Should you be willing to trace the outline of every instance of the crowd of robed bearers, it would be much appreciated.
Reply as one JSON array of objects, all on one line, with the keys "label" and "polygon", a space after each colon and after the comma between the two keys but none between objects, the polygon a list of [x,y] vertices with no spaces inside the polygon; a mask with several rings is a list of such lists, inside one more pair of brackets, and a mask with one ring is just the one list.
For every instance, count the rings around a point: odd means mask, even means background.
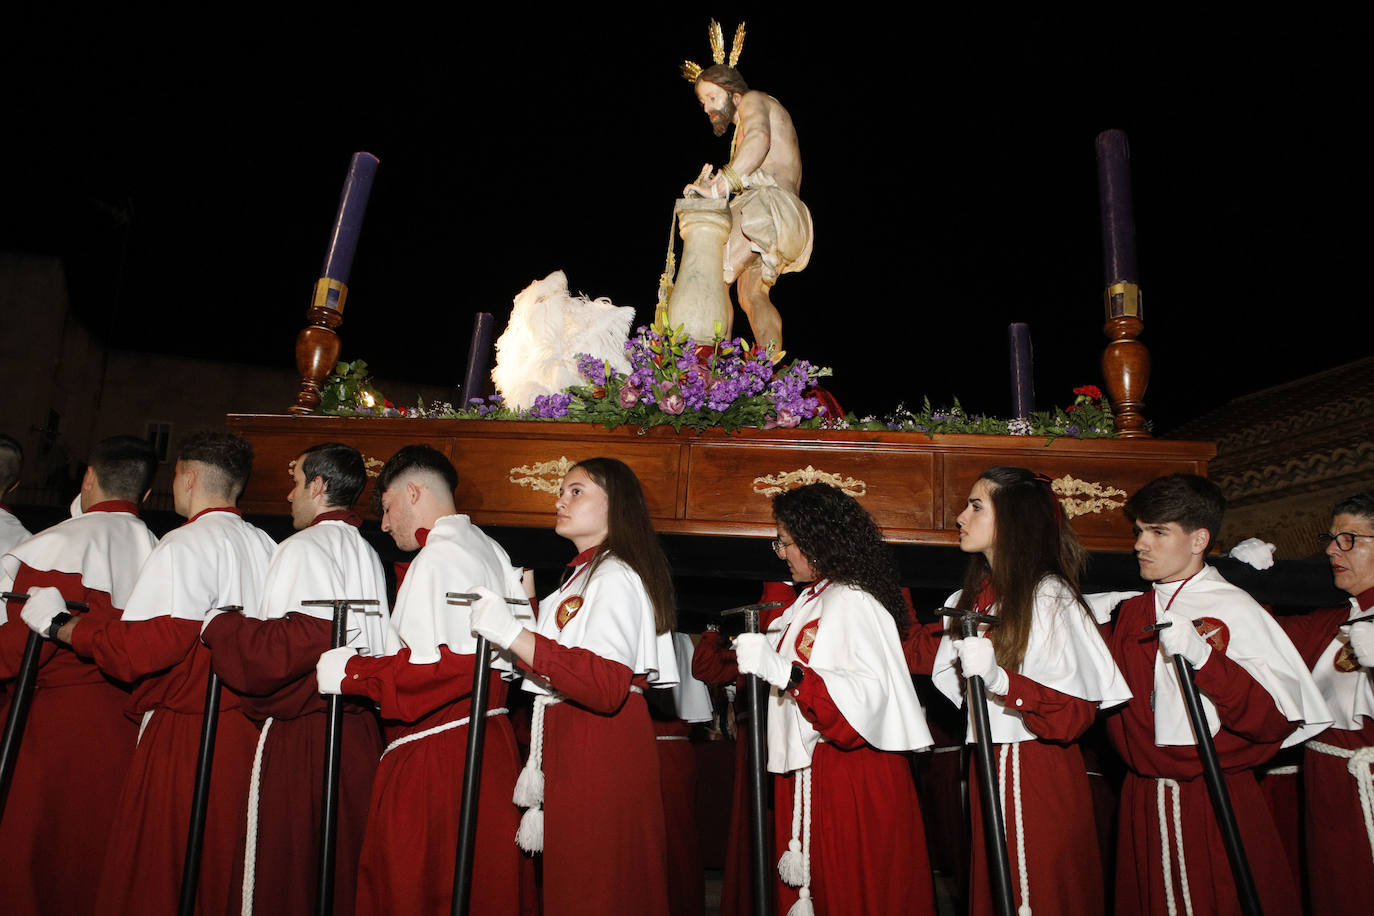
[{"label": "crowd of robed bearers", "polygon": [[[36,682],[0,825],[0,897],[12,913],[168,913],[177,911],[207,681],[212,669],[223,682],[196,900],[200,912],[304,913],[315,910],[326,696],[344,697],[333,896],[336,913],[447,913],[451,905],[467,727],[473,713],[486,716],[470,913],[701,913],[701,873],[681,868],[697,838],[674,812],[690,785],[672,785],[670,756],[688,749],[650,713],[697,679],[724,685],[751,674],[765,681],[778,911],[802,914],[935,912],[934,885],[910,756],[934,743],[911,677],[923,674],[957,708],[982,683],[1014,901],[1019,913],[1241,913],[1180,680],[1181,657],[1194,678],[1264,912],[1335,913],[1348,886],[1374,887],[1374,792],[1374,623],[1356,622],[1374,607],[1374,493],[1343,500],[1321,540],[1349,605],[1277,620],[1207,564],[1225,505],[1216,485],[1182,473],[1151,481],[1126,502],[1145,592],[1086,596],[1078,586],[1086,558],[1047,478],[1022,468],[990,467],[973,485],[957,524],[968,570],[938,621],[917,623],[876,524],[855,499],[825,484],[804,485],[775,497],[776,549],[791,581],[764,589],[787,605],[729,646],[714,627],[683,652],[670,571],[633,472],[616,458],[585,459],[562,478],[553,527],[576,549],[558,588],[540,599],[503,548],[458,512],[454,466],[430,446],[405,446],[385,463],[373,492],[383,528],[412,559],[398,568],[394,603],[379,558],[361,535],[355,504],[368,481],[360,453],[337,442],[310,447],[294,461],[288,499],[296,533],[277,545],[235,509],[253,462],[242,438],[214,431],[184,441],[173,481],[174,507],[187,523],[157,540],[137,516],[157,464],[143,440],[119,436],[96,444],[70,518],[32,536],[0,509],[6,615],[0,629],[0,678],[13,685],[31,631],[43,639]],[[1104,858],[1080,739],[1098,721],[1124,765],[1114,863]],[[1284,748],[1303,745],[1303,845],[1285,844],[1256,772]],[[977,780],[969,778],[968,911],[994,913],[993,884]],[[722,912],[751,913],[742,792],[735,791]],[[478,636],[494,649],[486,709],[471,708]],[[18,479],[19,446],[0,436],[0,492]],[[330,599],[349,599],[343,646],[333,646]],[[1263,566],[1269,552],[1250,542],[1238,551]],[[529,709],[517,732],[509,708]]]}]

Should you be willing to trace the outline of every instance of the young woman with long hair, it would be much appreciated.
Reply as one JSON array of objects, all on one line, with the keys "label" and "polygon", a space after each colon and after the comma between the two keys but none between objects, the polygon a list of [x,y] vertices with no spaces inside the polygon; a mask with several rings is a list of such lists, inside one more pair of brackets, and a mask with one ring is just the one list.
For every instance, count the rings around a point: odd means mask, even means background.
[{"label": "young woman with long hair", "polygon": [[908,626],[908,608],[900,593],[892,559],[871,516],[850,496],[825,484],[810,484],[778,495],[772,504],[778,532],[775,549],[785,561],[802,592],[766,634],[744,634],[735,641],[739,672],[760,676],[774,687],[768,706],[768,768],[775,776],[775,838],[780,857],[779,912],[828,916],[851,913],[880,914],[934,913],[934,899],[919,806],[906,753],[932,743],[902,653],[900,635]]},{"label": "young woman with long hair", "polygon": [[[964,678],[982,676],[999,774],[1014,896],[1020,911],[1075,916],[1104,913],[1102,871],[1088,778],[1076,741],[1092,723],[1099,709],[1123,703],[1131,696],[1100,635],[1077,583],[1086,557],[1053,492],[1050,480],[1021,467],[992,467],[975,481],[958,521],[961,550],[970,555],[963,588],[947,599],[946,606],[996,617],[1000,623],[982,629],[979,636],[960,640],[958,620],[946,618],[947,628],[935,652],[932,673],[935,686],[958,706],[964,702]],[[984,834],[975,781],[971,779],[973,822],[969,898],[971,914],[993,913]]]},{"label": "young woman with long hair", "polygon": [[486,595],[472,606],[472,630],[514,653],[525,666],[525,689],[536,694],[530,757],[515,790],[515,803],[526,808],[517,839],[524,849],[543,852],[544,916],[566,913],[667,914],[665,831],[655,736],[642,690],[673,685],[678,677],[670,633],[675,617],[671,576],[635,474],[619,460],[595,457],[578,463],[565,475],[556,507],[555,530],[578,548],[560,588],[542,601],[535,630],[524,629],[498,597]]}]

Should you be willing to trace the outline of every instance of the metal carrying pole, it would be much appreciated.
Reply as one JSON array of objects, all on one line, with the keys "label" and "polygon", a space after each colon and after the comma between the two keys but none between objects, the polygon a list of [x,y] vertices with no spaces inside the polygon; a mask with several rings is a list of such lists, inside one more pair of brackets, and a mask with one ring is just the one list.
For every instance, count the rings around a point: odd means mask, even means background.
[{"label": "metal carrying pole", "polygon": [[[221,681],[212,667],[208,677],[201,736],[196,767],[194,791],[180,887],[178,916],[194,916],[202,853],[220,701]],[[224,606],[216,609],[225,612],[242,612],[242,606]]]},{"label": "metal carrying pole", "polygon": [[[491,661],[489,640],[480,636],[476,640],[474,676],[470,704],[464,775],[460,807],[460,819],[451,906],[452,916],[464,916],[468,913],[474,866],[476,829],[487,710],[489,703]],[[478,593],[446,593],[447,603],[470,603],[479,598]],[[528,600],[505,598],[508,604],[529,605]]]},{"label": "metal carrying pole", "polygon": [[[766,794],[768,789],[766,765],[765,728],[767,685],[758,675],[745,675],[744,682],[748,725],[746,732],[748,772],[750,791],[752,889],[755,915],[760,916],[773,916],[772,880],[773,869],[769,866],[769,852],[772,846]],[[723,611],[721,617],[744,614],[746,632],[761,633],[760,611],[781,607],[783,602],[766,602]]]},{"label": "metal carrying pole", "polygon": [[[31,630],[27,638],[0,744],[0,817],[3,814],[35,686],[43,637]],[[5,601],[28,601],[28,595],[6,592],[1,595]],[[86,612],[89,608],[85,603],[66,601],[67,610]]]},{"label": "metal carrying pole", "polygon": [[[966,677],[967,699],[966,704],[974,730],[976,742],[974,752],[977,765],[981,807],[985,830],[985,846],[988,859],[993,901],[999,916],[1015,916],[1015,908],[1006,838],[1006,830],[993,754],[991,731],[986,702],[986,689],[982,677]],[[941,613],[959,619],[963,638],[977,637],[979,624],[995,625],[1000,622],[998,618],[973,612],[943,607]]]},{"label": "metal carrying pole", "polygon": [[[341,753],[341,735],[343,716],[343,698],[337,694],[326,697],[325,744],[319,850],[319,857],[317,863],[315,909],[316,916],[329,916],[333,910],[334,882],[338,824],[338,793]],[[346,625],[348,612],[351,606],[375,606],[380,602],[376,599],[320,599],[302,601],[301,606],[332,607],[331,648],[341,648],[347,641]]]}]

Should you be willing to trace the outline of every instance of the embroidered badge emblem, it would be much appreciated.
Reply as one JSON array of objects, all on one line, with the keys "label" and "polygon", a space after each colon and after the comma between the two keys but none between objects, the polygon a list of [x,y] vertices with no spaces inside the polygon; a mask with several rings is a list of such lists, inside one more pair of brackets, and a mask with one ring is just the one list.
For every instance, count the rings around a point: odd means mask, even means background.
[{"label": "embroidered badge emblem", "polygon": [[563,600],[558,606],[555,621],[560,632],[564,627],[578,612],[583,604],[583,597],[579,595],[573,595]]},{"label": "embroidered badge emblem", "polygon": [[1215,618],[1204,617],[1194,621],[1196,632],[1206,640],[1215,649],[1225,653],[1229,642],[1229,628],[1221,621]]},{"label": "embroidered badge emblem", "polygon": [[1349,673],[1357,671],[1361,667],[1349,643],[1343,643],[1333,659],[1333,666],[1338,672]]},{"label": "embroidered badge emblem", "polygon": [[819,619],[805,626],[799,634],[795,644],[795,648],[798,656],[803,662],[809,662],[819,624]]}]

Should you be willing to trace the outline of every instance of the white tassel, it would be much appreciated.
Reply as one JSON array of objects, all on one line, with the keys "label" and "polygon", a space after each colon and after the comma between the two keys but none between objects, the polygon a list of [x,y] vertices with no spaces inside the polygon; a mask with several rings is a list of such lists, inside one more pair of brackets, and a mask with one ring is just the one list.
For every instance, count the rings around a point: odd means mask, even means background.
[{"label": "white tassel", "polygon": [[541,805],[544,799],[544,775],[541,768],[527,764],[521,771],[513,792],[513,803],[520,807],[529,808]]},{"label": "white tassel", "polygon": [[1018,916],[1032,916],[1031,906],[1023,904],[1018,909]]},{"label": "white tassel", "polygon": [[788,916],[815,916],[815,911],[809,890],[809,888],[802,888],[797,901],[788,911]]},{"label": "white tassel", "polygon": [[801,887],[805,882],[805,868],[806,864],[802,856],[800,840],[794,838],[789,841],[788,849],[781,857],[778,863],[778,871],[783,882],[792,887]]},{"label": "white tassel", "polygon": [[544,814],[541,808],[530,808],[522,816],[515,840],[518,846],[525,851],[531,853],[539,853],[543,851],[544,839]]}]

